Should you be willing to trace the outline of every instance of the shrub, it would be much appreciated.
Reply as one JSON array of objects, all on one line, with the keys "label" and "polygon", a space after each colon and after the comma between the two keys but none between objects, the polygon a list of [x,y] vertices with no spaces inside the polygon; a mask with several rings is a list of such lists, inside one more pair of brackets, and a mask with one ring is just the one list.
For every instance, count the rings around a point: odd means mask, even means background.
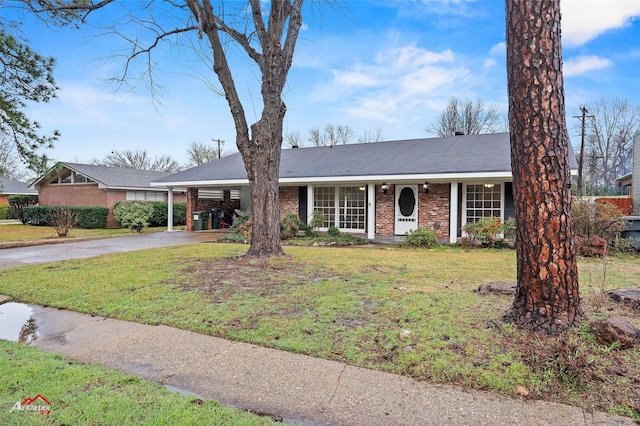
[{"label": "shrub", "polygon": [[312,228],[317,229],[323,226],[325,221],[325,217],[324,215],[321,211],[315,210],[314,210],[310,224],[309,224]]},{"label": "shrub", "polygon": [[[148,202],[153,208],[153,213],[149,220],[149,227],[156,227],[167,226],[168,222],[168,202]],[[173,203],[173,225],[182,225],[186,224],[186,203]]]},{"label": "shrub", "polygon": [[604,252],[606,254],[607,248],[620,238],[620,233],[626,229],[626,225],[622,214],[618,208],[612,204],[605,202],[592,201],[584,199],[578,199],[574,198],[572,205],[573,227],[578,253],[585,256],[601,256],[603,252],[601,239],[607,243]]},{"label": "shrub", "polygon": [[38,195],[21,195],[17,194],[15,195],[11,195],[8,197],[9,207],[10,213],[12,217],[17,219],[26,224],[23,213],[26,207],[38,204]]},{"label": "shrub", "polygon": [[107,222],[107,217],[109,213],[109,209],[107,207],[95,206],[77,206],[71,208],[78,217],[77,227],[84,229],[99,229],[106,228]]},{"label": "shrub", "polygon": [[243,210],[239,209],[235,209],[234,211],[234,215],[233,224],[232,228],[237,229],[239,229],[243,225],[251,218],[251,214],[250,211]]},{"label": "shrub", "polygon": [[57,206],[50,209],[50,218],[53,227],[54,225],[58,237],[66,237],[71,229],[78,223],[78,217],[77,213],[73,211],[72,207],[61,206]]},{"label": "shrub", "polygon": [[409,231],[404,234],[404,240],[401,246],[417,248],[430,248],[434,247],[437,243],[437,235],[434,229],[430,228],[420,228],[414,231]]},{"label": "shrub", "polygon": [[298,214],[294,213],[288,213],[283,215],[280,220],[281,238],[288,239],[294,237],[303,225],[303,224]]},{"label": "shrub", "polygon": [[502,224],[500,219],[495,217],[484,217],[475,222],[470,222],[464,225],[463,229],[465,233],[467,233],[471,242],[477,241],[484,247],[493,247],[496,241],[504,231]]},{"label": "shrub", "polygon": [[25,224],[35,226],[51,226],[51,206],[35,206],[31,205],[23,208],[22,211],[22,217],[21,221]]},{"label": "shrub", "polygon": [[153,213],[153,207],[151,203],[139,201],[125,201],[117,203],[114,209],[114,215],[116,220],[120,222],[121,225],[128,228],[133,231],[140,232],[149,226],[149,220]]},{"label": "shrub", "polygon": [[[109,209],[105,207],[95,206],[71,206],[70,209],[77,215],[78,221],[76,227],[84,229],[94,229],[105,228]],[[52,206],[29,206],[24,209],[23,214],[24,219],[23,223],[35,226],[55,226],[52,220]]]},{"label": "shrub", "polygon": [[0,204],[0,220],[8,219],[9,217],[9,206],[5,204]]},{"label": "shrub", "polygon": [[328,228],[327,234],[332,237],[336,237],[340,236],[341,233],[338,227],[333,226]]},{"label": "shrub", "polygon": [[182,202],[183,203],[174,203],[173,208],[173,225],[186,225],[186,203]]}]

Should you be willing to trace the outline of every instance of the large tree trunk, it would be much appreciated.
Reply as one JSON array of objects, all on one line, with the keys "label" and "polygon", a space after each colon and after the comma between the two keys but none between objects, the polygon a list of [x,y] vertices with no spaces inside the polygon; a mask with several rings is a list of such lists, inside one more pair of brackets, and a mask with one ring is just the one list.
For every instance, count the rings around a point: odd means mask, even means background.
[{"label": "large tree trunk", "polygon": [[[233,19],[229,17],[229,22],[224,22],[225,14],[216,15],[210,0],[185,0],[199,26],[199,31],[206,34],[211,44],[214,68],[225,94],[236,129],[236,143],[244,162],[250,187],[252,204],[252,234],[250,250],[245,255],[255,257],[284,256],[280,239],[279,172],[284,119],[286,108],[281,96],[291,64],[297,39],[302,23],[301,11],[303,0],[271,0],[267,23],[262,8],[262,0],[249,0],[250,7],[247,11],[252,16],[254,31],[243,27],[244,33],[232,27]],[[250,131],[219,33],[224,33],[241,47],[258,66],[261,74],[261,91],[263,106],[260,120],[251,125]],[[260,49],[253,48],[257,38]]]},{"label": "large tree trunk", "polygon": [[581,315],[575,247],[573,237],[571,213],[570,171],[563,88],[559,0],[508,0],[506,4],[507,34],[507,62],[511,151],[516,214],[517,288],[514,303],[504,319],[529,330],[558,333],[575,324]]},{"label": "large tree trunk", "polygon": [[[252,229],[251,246],[245,256],[258,257],[266,257],[284,255],[281,245],[280,230],[279,177],[282,137],[282,118],[269,120],[264,118],[251,126],[252,132],[252,143],[241,152],[243,156],[249,179],[252,202]],[[281,110],[284,117],[285,108],[283,104]]]}]

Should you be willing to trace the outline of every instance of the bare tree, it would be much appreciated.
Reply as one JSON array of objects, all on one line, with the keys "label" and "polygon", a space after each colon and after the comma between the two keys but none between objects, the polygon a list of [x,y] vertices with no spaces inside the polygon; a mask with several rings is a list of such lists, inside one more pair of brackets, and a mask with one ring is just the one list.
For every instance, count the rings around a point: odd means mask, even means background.
[{"label": "bare tree", "polygon": [[382,141],[382,129],[380,128],[377,128],[373,129],[369,129],[364,131],[360,137],[358,137],[358,143],[378,142]]},{"label": "bare tree", "polygon": [[[191,46],[207,47],[199,52],[201,58],[208,63],[211,58],[205,54],[206,48],[212,56],[212,68],[217,77],[229,107],[236,128],[236,143],[245,164],[251,194],[253,222],[251,244],[246,256],[263,257],[284,255],[281,245],[279,219],[279,172],[283,134],[283,121],[287,109],[282,99],[282,93],[290,67],[302,22],[303,0],[274,0],[268,3],[258,0],[249,0],[248,3],[220,2],[213,3],[209,0],[184,0],[184,6],[173,1],[168,3],[151,0],[143,4],[144,17],[131,15],[123,30],[112,29],[131,43],[132,49],[125,56],[125,66],[120,81],[126,81],[136,59],[142,59],[146,65],[144,76],[152,92],[156,86],[152,71],[154,63],[151,59],[151,52],[164,42],[172,42],[174,46],[185,47],[176,41],[180,37],[195,34],[199,41],[190,40]],[[227,57],[231,44],[238,48],[258,67],[262,105],[259,120],[249,125]],[[105,0],[99,2],[67,0],[40,0],[27,3],[39,12],[46,12],[62,10],[91,11],[116,2]],[[145,35],[137,34],[127,36],[124,32],[129,30],[147,31]]]},{"label": "bare tree", "polygon": [[314,146],[329,146],[350,144],[354,137],[354,131],[347,125],[340,125],[326,124],[324,129],[320,131],[320,128],[316,127],[309,129],[308,141]]},{"label": "bare tree", "polygon": [[508,0],[506,4],[507,75],[508,83],[511,153],[516,216],[517,286],[515,298],[511,308],[503,319],[523,328],[550,333],[559,333],[576,324],[581,315],[576,256],[572,225],[571,208],[569,146],[565,114],[560,27],[560,0]]},{"label": "bare tree", "polygon": [[640,105],[631,103],[626,99],[617,98],[612,100],[603,98],[585,106],[593,118],[585,120],[585,150],[584,157],[585,187],[591,195],[613,194],[616,188],[614,180],[618,177],[631,172],[632,164],[632,143],[634,134],[640,130]]},{"label": "bare tree", "polygon": [[215,147],[203,143],[191,142],[187,150],[187,157],[189,166],[195,166],[207,163],[215,160],[221,157],[222,153]]},{"label": "bare tree", "polygon": [[28,176],[24,169],[15,149],[15,142],[5,134],[0,132],[0,175],[10,179],[19,180],[23,180]]},{"label": "bare tree", "polygon": [[303,147],[303,141],[300,132],[297,131],[289,133],[286,133],[284,137],[284,141],[285,145],[291,148],[296,147]]},{"label": "bare tree", "polygon": [[474,102],[471,100],[452,97],[442,113],[441,113],[436,122],[427,129],[428,132],[436,134],[441,137],[453,136],[459,133],[466,134],[472,134],[491,133],[505,130],[498,108],[494,105],[486,105],[484,101],[479,99]]},{"label": "bare tree", "polygon": [[181,170],[181,166],[169,156],[163,155],[159,157],[157,156],[152,158],[146,150],[126,150],[124,151],[113,151],[101,160],[93,160],[93,164],[98,164],[113,167],[121,167],[142,170],[160,171],[174,173]]}]

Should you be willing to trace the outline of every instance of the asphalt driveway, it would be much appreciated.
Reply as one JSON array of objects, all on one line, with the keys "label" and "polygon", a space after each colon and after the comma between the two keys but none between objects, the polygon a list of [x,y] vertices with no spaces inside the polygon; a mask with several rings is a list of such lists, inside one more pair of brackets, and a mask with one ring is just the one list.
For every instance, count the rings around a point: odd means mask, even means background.
[{"label": "asphalt driveway", "polygon": [[181,231],[135,234],[125,236],[84,241],[42,245],[26,247],[0,249],[0,269],[4,269],[18,266],[81,258],[86,258],[113,253],[194,243],[214,240],[214,236],[210,233],[204,233]]}]

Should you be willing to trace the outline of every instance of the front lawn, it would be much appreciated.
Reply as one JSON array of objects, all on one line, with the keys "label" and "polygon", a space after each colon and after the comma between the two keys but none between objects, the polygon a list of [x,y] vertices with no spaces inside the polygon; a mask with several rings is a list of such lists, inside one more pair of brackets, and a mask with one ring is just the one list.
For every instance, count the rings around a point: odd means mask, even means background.
[{"label": "front lawn", "polygon": [[[271,425],[272,421],[232,408],[223,406],[218,402],[172,393],[160,385],[99,366],[80,363],[68,360],[60,356],[0,339],[0,425],[150,425],[203,425],[207,424],[250,425]],[[29,407],[42,407],[43,411],[14,410],[16,402],[21,402],[28,398],[36,399]],[[44,399],[36,398],[38,394]]]},{"label": "front lawn", "polygon": [[[517,385],[526,388],[530,396],[640,418],[640,354],[637,349],[622,351],[596,344],[586,322],[562,338],[533,336],[497,321],[509,307],[513,296],[477,293],[478,287],[489,282],[515,281],[515,252],[510,250],[467,250],[446,247],[430,250],[360,247],[285,247],[292,258],[255,262],[232,256],[246,252],[246,245],[204,243],[10,269],[0,273],[0,292],[22,301],[144,323],[161,324],[395,373],[433,382],[453,384],[512,395]],[[582,260],[579,265],[584,309],[593,317],[621,312],[640,326],[640,313],[613,305],[604,294],[607,289],[637,286],[640,267],[637,256],[621,256],[598,260]]]}]

